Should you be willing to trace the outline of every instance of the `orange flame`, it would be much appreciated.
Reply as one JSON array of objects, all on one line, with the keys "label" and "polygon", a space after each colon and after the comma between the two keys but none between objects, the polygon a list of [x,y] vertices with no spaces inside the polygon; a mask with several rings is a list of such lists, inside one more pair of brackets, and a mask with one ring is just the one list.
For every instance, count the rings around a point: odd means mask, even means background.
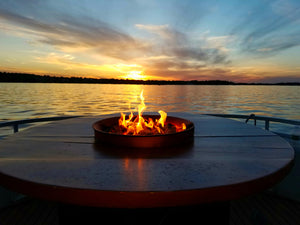
[{"label": "orange flame", "polygon": [[[132,111],[126,120],[126,114],[122,113],[121,112],[121,116],[119,120],[119,126],[123,132],[121,132],[125,135],[139,135],[146,132],[146,133],[151,135],[156,134],[164,134],[166,130],[166,125],[167,113],[163,111],[162,110],[158,111],[160,115],[160,118],[155,120],[154,122],[152,118],[149,118],[145,119],[142,115],[146,107],[145,102],[144,104],[143,90],[142,90],[140,95],[140,99],[141,101],[138,107],[138,116],[134,117]],[[175,128],[177,133],[186,129],[186,125],[184,123],[180,125],[178,125],[174,124]]]}]

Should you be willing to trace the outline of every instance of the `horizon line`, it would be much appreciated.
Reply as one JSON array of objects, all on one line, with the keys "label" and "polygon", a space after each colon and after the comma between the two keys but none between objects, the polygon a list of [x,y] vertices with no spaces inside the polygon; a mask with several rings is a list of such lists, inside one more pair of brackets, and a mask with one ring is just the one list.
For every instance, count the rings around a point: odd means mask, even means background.
[{"label": "horizon line", "polygon": [[0,75],[18,75],[24,77],[6,77],[0,76],[0,82],[18,83],[96,83],[119,84],[149,84],[166,85],[170,84],[179,85],[203,85],[207,84],[218,85],[300,85],[300,82],[277,82],[271,83],[253,82],[247,83],[249,82],[236,82],[232,81],[215,79],[213,80],[151,80],[141,80],[118,78],[98,78],[80,77],[74,76],[52,75],[41,75],[30,73],[14,72],[10,72],[0,71]]}]

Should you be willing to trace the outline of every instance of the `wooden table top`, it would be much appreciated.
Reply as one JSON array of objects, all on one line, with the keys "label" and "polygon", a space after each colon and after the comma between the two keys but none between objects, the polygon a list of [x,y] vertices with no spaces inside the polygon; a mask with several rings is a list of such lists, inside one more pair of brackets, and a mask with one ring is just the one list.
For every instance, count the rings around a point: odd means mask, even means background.
[{"label": "wooden table top", "polygon": [[203,115],[197,115],[182,113],[168,113],[171,115],[191,120],[195,126],[194,143],[188,146],[178,147],[171,149],[134,150],[126,149],[113,149],[95,144],[92,124],[98,120],[112,116],[83,117],[53,122],[45,125],[37,126],[10,136],[0,142],[0,184],[12,190],[29,195],[49,200],[81,205],[105,207],[119,207],[124,208],[178,206],[230,200],[261,191],[271,187],[283,178],[291,169],[294,159],[294,150],[286,141],[277,135],[251,125],[228,119]]}]

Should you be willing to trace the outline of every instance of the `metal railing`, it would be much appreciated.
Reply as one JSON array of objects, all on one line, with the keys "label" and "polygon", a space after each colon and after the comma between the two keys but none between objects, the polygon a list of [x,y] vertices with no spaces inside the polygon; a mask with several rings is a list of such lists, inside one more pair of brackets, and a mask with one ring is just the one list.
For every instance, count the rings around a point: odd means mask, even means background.
[{"label": "metal railing", "polygon": [[61,116],[59,117],[51,117],[37,118],[31,119],[19,120],[3,122],[0,122],[0,128],[2,127],[6,127],[11,126],[13,129],[14,133],[18,132],[19,130],[19,125],[24,124],[40,122],[45,122],[61,120],[73,118],[79,117],[81,116]]},{"label": "metal railing", "polygon": [[[253,120],[255,126],[257,125],[257,121],[264,121],[265,124],[264,125],[265,130],[270,130],[270,126],[271,122],[279,123],[284,124],[291,125],[300,126],[300,121],[296,120],[292,120],[279,118],[273,117],[262,116],[258,116],[254,114],[247,115],[233,114],[205,114],[208,115],[222,117],[226,118],[237,119],[245,119],[245,123],[248,123],[249,120]],[[284,137],[291,139],[298,140],[300,139],[300,128],[299,126],[298,129],[299,132],[290,134],[276,132],[272,131],[275,133],[276,133],[281,136]]]},{"label": "metal railing", "polygon": [[[233,114],[205,114],[207,115],[220,117],[236,119],[245,119],[245,123],[248,123],[248,121],[253,120],[256,127],[257,121],[264,121],[265,123],[264,128],[267,130],[271,129],[270,128],[270,122],[274,122],[293,125],[298,126],[300,126],[300,121],[295,120],[291,120],[273,117],[262,116],[258,116],[254,114],[247,115]],[[61,120],[79,117],[81,116],[61,116],[59,117],[51,117],[39,118],[31,119],[19,120],[3,122],[0,122],[0,128],[3,127],[12,126],[13,128],[14,133],[18,132],[19,130],[19,125],[24,124],[40,122],[45,122]]]},{"label": "metal railing", "polygon": [[300,125],[300,121],[295,120],[291,120],[279,118],[273,117],[260,116],[256,116],[255,114],[246,115],[232,114],[207,114],[205,115],[217,116],[227,118],[246,119],[244,123],[248,123],[249,120],[252,119],[254,120],[254,125],[256,125],[256,121],[258,120],[261,121],[265,121],[265,129],[268,130],[269,130],[270,126],[270,122],[275,122],[287,124],[296,125]]}]

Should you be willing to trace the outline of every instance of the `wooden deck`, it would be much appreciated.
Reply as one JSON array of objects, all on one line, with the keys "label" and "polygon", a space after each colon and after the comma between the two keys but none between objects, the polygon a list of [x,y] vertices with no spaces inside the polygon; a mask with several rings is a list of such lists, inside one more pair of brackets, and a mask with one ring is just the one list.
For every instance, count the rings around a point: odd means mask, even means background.
[{"label": "wooden deck", "polygon": [[[300,203],[279,197],[266,192],[264,193],[248,197],[238,200],[232,201],[231,206],[230,225],[296,225],[300,224]],[[0,225],[59,225],[58,208],[58,204],[50,202],[29,198],[25,198],[15,204],[1,210],[0,211]],[[163,221],[161,221],[156,225],[164,225]],[[124,221],[124,224],[129,224]]]},{"label": "wooden deck", "polygon": [[230,224],[233,225],[300,225],[300,202],[298,202],[279,197],[269,193],[264,193],[241,199],[241,200],[232,201],[231,208],[231,213]]},{"label": "wooden deck", "polygon": [[58,210],[58,204],[51,202],[43,201],[27,197],[20,200],[14,204],[2,209],[0,212],[0,224],[3,225],[59,225]]}]

